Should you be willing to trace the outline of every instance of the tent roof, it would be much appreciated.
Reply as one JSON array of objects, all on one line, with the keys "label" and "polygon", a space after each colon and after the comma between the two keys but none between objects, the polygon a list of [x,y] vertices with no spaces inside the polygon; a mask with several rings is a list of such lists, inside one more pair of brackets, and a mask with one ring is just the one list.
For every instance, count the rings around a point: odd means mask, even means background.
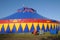
[{"label": "tent roof", "polygon": [[[13,19],[38,19],[47,20],[51,20],[47,18],[40,15],[36,12],[37,11],[31,8],[25,7],[22,8],[17,10],[17,12],[9,16],[2,18],[2,20],[6,20]],[[56,20],[52,20],[50,21],[56,22]]]},{"label": "tent roof", "polygon": [[20,9],[19,8],[17,12],[9,16],[2,18],[5,19],[48,19],[40,15],[36,12],[37,11],[31,8],[28,8],[24,7]]}]

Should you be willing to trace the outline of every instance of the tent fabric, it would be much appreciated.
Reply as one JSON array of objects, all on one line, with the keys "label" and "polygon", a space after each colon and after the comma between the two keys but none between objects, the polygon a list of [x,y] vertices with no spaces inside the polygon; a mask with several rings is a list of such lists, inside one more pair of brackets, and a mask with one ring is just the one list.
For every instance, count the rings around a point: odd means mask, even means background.
[{"label": "tent fabric", "polygon": [[[23,32],[26,33],[26,32],[34,32],[34,30],[37,30],[38,33],[40,30],[43,30],[44,32],[48,32],[49,31],[51,34],[56,34],[58,32],[58,22],[56,20],[49,19],[40,15],[36,12],[37,11],[31,8],[23,7],[24,8],[18,9],[18,12],[15,13],[9,16],[5,17],[4,18],[0,19],[0,33],[23,33]],[[21,21],[17,22],[19,18]],[[11,22],[10,21],[12,20],[13,21],[13,23]],[[47,21],[47,20],[50,20],[51,22]],[[22,20],[22,19],[26,19],[26,20]],[[34,21],[34,19],[37,19]],[[39,21],[37,21],[39,19]],[[44,21],[44,20],[46,20]],[[23,21],[21,22],[21,21]],[[29,21],[27,22],[27,21]],[[32,21],[30,22],[30,21]],[[39,22],[39,21],[41,21]],[[46,23],[45,22],[46,21]],[[29,20],[28,20],[29,19]],[[32,19],[32,20],[31,19]],[[43,21],[42,21],[43,20]],[[34,21],[34,22],[33,22]],[[20,22],[20,23],[19,23]],[[54,29],[54,30],[53,29]],[[60,29],[59,30],[60,30]]]},{"label": "tent fabric", "polygon": [[[46,27],[45,23],[41,25],[39,22],[38,24],[35,25],[35,23],[33,23],[31,27],[29,27],[30,25],[28,25],[28,23],[27,24],[26,23],[22,23],[19,25],[18,26],[14,24],[12,25],[9,24],[7,25],[7,30],[6,27],[4,27],[5,24],[3,24],[3,25],[1,24],[0,25],[2,25],[1,31],[2,33],[9,33],[11,31],[11,33],[20,33],[21,32],[22,33],[22,32],[25,32],[26,33],[26,32],[33,32],[34,30],[37,30],[38,31],[42,29],[44,32],[50,31],[54,29],[54,30],[59,30],[57,29],[58,27],[57,26],[54,28],[54,26],[51,24],[51,25],[47,24],[48,26]],[[6,29],[6,32],[5,29]],[[36,25],[38,25],[36,26]],[[18,27],[18,26],[20,26]],[[43,27],[41,28],[41,27]],[[35,28],[37,28],[35,29]],[[12,24],[12,23],[11,23]],[[14,26],[13,26],[14,25]],[[40,25],[40,26],[39,26]],[[17,27],[16,27],[17,26]],[[45,27],[46,27],[46,28]],[[50,28],[49,28],[50,27]],[[17,30],[18,29],[18,30]]]},{"label": "tent fabric", "polygon": [[[2,20],[9,19],[26,19],[24,18],[29,19],[35,19],[33,18],[38,19],[47,19],[47,18],[40,15],[36,12],[37,11],[31,8],[28,8],[24,7],[17,10],[19,11],[9,16],[2,18]],[[31,12],[32,11],[34,12]]]}]

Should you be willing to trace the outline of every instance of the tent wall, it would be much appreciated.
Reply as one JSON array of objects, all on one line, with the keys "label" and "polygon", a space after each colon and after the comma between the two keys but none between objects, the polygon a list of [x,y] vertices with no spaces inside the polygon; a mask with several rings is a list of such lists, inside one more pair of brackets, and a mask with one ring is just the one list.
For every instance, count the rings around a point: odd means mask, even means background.
[{"label": "tent wall", "polygon": [[55,23],[3,23],[5,24],[0,24],[0,34],[3,33],[21,33],[25,32],[23,33],[30,32],[34,32],[32,31],[37,30],[39,33],[39,30],[43,30],[44,32],[48,32],[48,31],[53,34],[52,32],[56,33],[57,30],[58,32],[58,25]]}]

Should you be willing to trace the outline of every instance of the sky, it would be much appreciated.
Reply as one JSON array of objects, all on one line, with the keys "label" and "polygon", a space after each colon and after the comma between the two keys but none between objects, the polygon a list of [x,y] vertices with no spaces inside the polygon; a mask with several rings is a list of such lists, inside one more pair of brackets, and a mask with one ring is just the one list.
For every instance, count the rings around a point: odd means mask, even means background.
[{"label": "sky", "polygon": [[17,10],[23,7],[27,7],[35,9],[39,15],[41,15],[47,18],[56,20],[60,21],[60,0],[0,0],[0,18],[2,18],[8,16],[17,12]]}]

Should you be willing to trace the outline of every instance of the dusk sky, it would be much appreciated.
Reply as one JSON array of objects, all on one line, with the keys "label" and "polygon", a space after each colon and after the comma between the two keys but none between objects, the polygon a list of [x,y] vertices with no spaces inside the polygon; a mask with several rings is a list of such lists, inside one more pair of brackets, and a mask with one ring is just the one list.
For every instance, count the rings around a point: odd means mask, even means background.
[{"label": "dusk sky", "polygon": [[48,18],[50,19],[54,19],[60,21],[60,0],[0,0],[0,18],[2,18],[13,14],[17,12],[17,9],[19,9],[23,7],[27,7],[32,8],[36,10],[37,10],[37,12],[38,14]]}]

